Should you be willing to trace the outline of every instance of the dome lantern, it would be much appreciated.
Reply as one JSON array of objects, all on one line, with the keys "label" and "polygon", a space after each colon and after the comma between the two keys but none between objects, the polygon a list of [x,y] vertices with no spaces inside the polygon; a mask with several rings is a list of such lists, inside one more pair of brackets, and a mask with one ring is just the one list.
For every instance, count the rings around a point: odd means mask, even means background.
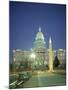
[{"label": "dome lantern", "polygon": [[36,36],[36,40],[40,39],[43,40],[44,40],[44,37],[42,32],[41,31],[41,27],[39,27],[39,31]]}]

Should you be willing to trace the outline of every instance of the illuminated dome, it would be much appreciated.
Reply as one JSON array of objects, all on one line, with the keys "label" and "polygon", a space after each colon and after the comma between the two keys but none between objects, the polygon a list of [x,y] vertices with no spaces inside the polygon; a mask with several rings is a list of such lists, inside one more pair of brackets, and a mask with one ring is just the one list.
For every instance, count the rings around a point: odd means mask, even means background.
[{"label": "illuminated dome", "polygon": [[34,44],[34,48],[36,49],[41,48],[45,48],[45,43],[46,45],[43,34],[41,31],[41,28],[39,26],[39,31],[36,36]]},{"label": "illuminated dome", "polygon": [[44,40],[44,37],[42,31],[41,33],[41,28],[39,26],[39,31],[36,36],[36,40],[40,39]]}]

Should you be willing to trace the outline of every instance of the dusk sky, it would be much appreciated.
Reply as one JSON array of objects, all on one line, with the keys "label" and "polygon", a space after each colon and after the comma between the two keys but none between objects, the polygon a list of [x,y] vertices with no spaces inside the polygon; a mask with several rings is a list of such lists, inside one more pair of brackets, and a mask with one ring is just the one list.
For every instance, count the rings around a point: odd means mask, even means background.
[{"label": "dusk sky", "polygon": [[41,30],[44,35],[46,44],[46,48],[48,48],[49,37],[51,36],[52,37],[53,45],[53,49],[57,49],[61,48],[65,49],[66,43],[65,45],[66,39],[65,41],[66,37],[66,7],[65,5],[51,4],[32,3],[18,2],[10,1],[10,15],[9,13],[10,17],[10,48],[11,50],[16,49],[29,50],[34,47],[34,43],[36,35],[38,31],[39,27],[41,27]]}]

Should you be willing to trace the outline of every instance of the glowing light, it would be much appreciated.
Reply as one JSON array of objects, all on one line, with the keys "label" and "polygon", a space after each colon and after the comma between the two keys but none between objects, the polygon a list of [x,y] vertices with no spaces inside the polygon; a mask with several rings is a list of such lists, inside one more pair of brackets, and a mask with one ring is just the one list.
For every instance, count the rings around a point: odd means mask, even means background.
[{"label": "glowing light", "polygon": [[14,63],[16,61],[15,57],[14,59]]},{"label": "glowing light", "polygon": [[35,59],[36,56],[33,52],[30,56],[30,57]]}]

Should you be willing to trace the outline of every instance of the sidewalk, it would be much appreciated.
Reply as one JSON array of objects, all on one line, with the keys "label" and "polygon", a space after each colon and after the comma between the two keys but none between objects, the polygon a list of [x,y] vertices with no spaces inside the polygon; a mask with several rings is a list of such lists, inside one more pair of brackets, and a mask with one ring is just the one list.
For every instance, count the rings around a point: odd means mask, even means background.
[{"label": "sidewalk", "polygon": [[32,87],[38,87],[38,80],[37,76],[32,76],[32,78],[24,84],[24,88],[32,88],[30,87],[34,88]]},{"label": "sidewalk", "polygon": [[31,88],[36,87],[42,87],[55,86],[61,86],[65,85],[65,75],[56,74],[47,72],[46,73],[42,72],[37,72],[37,75],[33,75],[31,79],[30,77],[30,80],[25,83],[24,84],[24,88],[30,88],[33,87]]}]

